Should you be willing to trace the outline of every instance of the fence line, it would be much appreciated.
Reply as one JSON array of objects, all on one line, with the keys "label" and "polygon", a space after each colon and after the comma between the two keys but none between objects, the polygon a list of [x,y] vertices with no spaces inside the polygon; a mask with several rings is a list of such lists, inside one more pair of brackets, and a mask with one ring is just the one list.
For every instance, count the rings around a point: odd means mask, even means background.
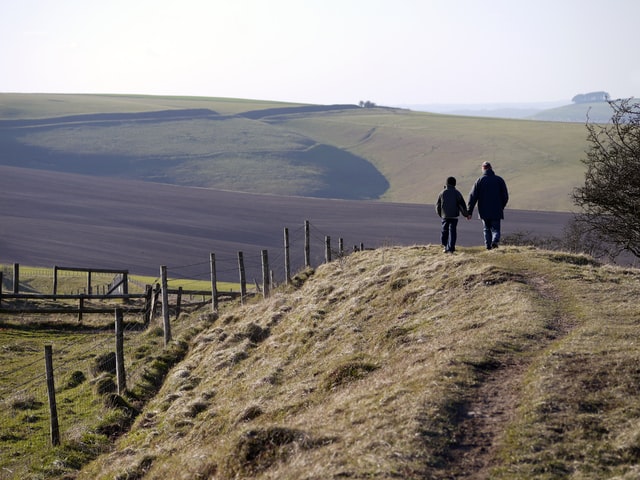
[{"label": "fence line", "polygon": [[[128,293],[128,271],[120,270],[55,267],[53,292],[49,294],[20,293],[20,270],[18,264],[14,264],[12,278],[4,278],[5,268],[0,273],[0,313],[78,313],[80,321],[83,314],[115,312],[115,322],[102,330],[95,330],[101,335],[92,335],[94,340],[82,356],[95,358],[98,353],[116,350],[114,370],[117,381],[117,392],[121,395],[126,391],[129,378],[138,374],[137,370],[129,371],[136,351],[128,351],[127,335],[140,332],[139,323],[123,323],[124,315],[143,315],[143,328],[149,327],[154,320],[158,304],[162,305],[163,348],[167,348],[172,339],[169,298],[174,296],[176,318],[180,315],[182,299],[188,294],[211,298],[212,313],[218,311],[218,299],[239,299],[242,303],[248,295],[246,274],[247,266],[253,271],[260,271],[261,286],[255,278],[257,292],[267,299],[276,283],[273,265],[280,265],[284,284],[289,284],[292,272],[312,268],[312,264],[326,263],[345,255],[343,240],[339,239],[336,247],[331,247],[331,236],[322,234],[306,220],[304,226],[294,230],[284,229],[284,243],[282,251],[270,256],[268,250],[261,250],[259,258],[245,255],[240,251],[235,259],[218,259],[212,251],[208,261],[173,267],[160,266],[160,275],[153,285],[144,285],[145,294]],[[16,385],[15,381],[1,383],[11,387],[0,391],[0,415],[10,415],[18,409],[25,412],[25,418],[37,418],[41,413],[42,406],[48,402],[51,411],[50,444],[64,442],[65,434],[74,424],[67,410],[58,414],[52,409],[56,408],[54,376],[59,377],[69,368],[64,361],[56,361],[50,351],[46,350],[46,375],[39,374]],[[168,287],[167,277],[169,269],[174,277],[181,277],[180,270],[202,265],[201,278],[210,278],[211,290],[189,290],[182,286],[177,289]],[[125,293],[115,295],[111,289],[107,294],[93,294],[92,274],[121,274]],[[86,273],[88,294],[58,294],[58,276],[73,274]],[[240,292],[219,291],[217,286],[220,266],[223,273],[236,272],[239,276]],[[78,338],[75,343],[56,349],[56,355],[63,359],[72,352],[78,357],[77,346],[86,339]],[[84,302],[104,302],[108,300],[120,301],[124,305],[96,307]],[[311,256],[311,240],[322,245],[323,255]],[[0,373],[5,378],[13,377],[26,366],[21,363],[18,368]],[[294,267],[290,254],[295,247],[303,253],[297,258],[298,266]],[[29,306],[44,301],[61,302],[57,307]],[[43,359],[39,356],[25,365],[32,366]],[[78,308],[66,303],[70,301],[78,301]],[[204,265],[209,265],[209,270],[204,274]],[[12,293],[3,292],[5,285]],[[138,365],[137,369],[144,369],[144,365]],[[47,401],[47,384],[50,392]],[[115,344],[112,338],[115,330]],[[133,282],[141,287],[141,282]]]}]

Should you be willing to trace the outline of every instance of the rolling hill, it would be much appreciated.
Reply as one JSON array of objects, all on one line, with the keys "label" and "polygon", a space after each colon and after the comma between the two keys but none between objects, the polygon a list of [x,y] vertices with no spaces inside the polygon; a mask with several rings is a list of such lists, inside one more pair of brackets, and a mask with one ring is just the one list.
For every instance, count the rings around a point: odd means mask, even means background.
[{"label": "rolling hill", "polygon": [[5,94],[0,94],[0,164],[22,167],[246,192],[344,199],[363,199],[405,203],[432,203],[447,175],[457,176],[461,190],[468,190],[479,173],[479,165],[487,159],[507,181],[512,193],[511,208],[530,210],[571,211],[572,205],[569,193],[582,182],[586,132],[583,124],[448,116],[390,108],[362,108],[352,105],[316,106],[233,99],[107,95]]},{"label": "rolling hill", "polygon": [[80,479],[134,478],[141,479],[245,478],[266,479],[388,478],[435,479],[637,479],[640,442],[638,307],[640,276],[638,270],[599,265],[588,257],[512,246],[489,252],[468,248],[453,256],[443,256],[436,247],[414,246],[356,253],[339,262],[328,263],[299,277],[297,287],[276,292],[268,299],[226,310],[195,338],[185,359],[173,368],[159,394],[142,411],[130,432],[118,441],[116,449],[81,470]]}]

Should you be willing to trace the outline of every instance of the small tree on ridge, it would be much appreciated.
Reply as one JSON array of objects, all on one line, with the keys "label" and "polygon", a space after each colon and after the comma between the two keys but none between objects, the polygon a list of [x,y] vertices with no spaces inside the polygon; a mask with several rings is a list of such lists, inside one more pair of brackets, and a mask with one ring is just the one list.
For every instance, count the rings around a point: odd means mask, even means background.
[{"label": "small tree on ridge", "polygon": [[619,253],[625,250],[640,258],[640,103],[631,99],[609,101],[614,113],[609,123],[602,125],[587,122],[586,126],[588,133],[587,139],[590,145],[586,159],[581,161],[587,166],[584,186],[575,189],[573,193],[573,202],[583,210],[576,218],[588,231],[608,241]]}]

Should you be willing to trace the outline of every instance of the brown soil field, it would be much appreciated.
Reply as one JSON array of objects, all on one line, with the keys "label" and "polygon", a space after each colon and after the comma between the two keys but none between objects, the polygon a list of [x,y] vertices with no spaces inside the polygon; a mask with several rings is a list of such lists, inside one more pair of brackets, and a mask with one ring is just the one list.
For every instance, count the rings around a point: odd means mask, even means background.
[{"label": "brown soil field", "polygon": [[[209,277],[209,253],[215,253],[219,281],[238,281],[237,254],[243,251],[248,279],[261,278],[261,250],[269,251],[269,263],[277,282],[284,276],[284,228],[289,230],[291,265],[293,273],[304,266],[304,221],[309,220],[311,227],[311,259],[314,266],[324,261],[324,237],[330,236],[332,250],[337,251],[338,239],[343,238],[345,252],[362,243],[367,248],[390,245],[438,244],[440,223],[432,204],[407,204],[262,195],[61,173],[0,165],[0,263],[47,267],[60,266],[69,267],[127,269],[134,274],[157,276],[161,265],[167,265],[170,277],[205,279]],[[571,217],[570,213],[506,210],[502,234],[526,233],[536,237],[561,236],[567,222]],[[461,218],[458,230],[458,245],[462,247],[482,245],[481,221],[475,218],[470,221]],[[439,192],[433,191],[434,201]]]}]

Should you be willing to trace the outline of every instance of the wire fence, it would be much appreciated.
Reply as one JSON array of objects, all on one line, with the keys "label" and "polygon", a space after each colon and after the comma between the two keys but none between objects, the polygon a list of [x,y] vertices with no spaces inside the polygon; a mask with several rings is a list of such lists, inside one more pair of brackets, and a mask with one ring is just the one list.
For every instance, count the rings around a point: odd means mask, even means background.
[{"label": "wire fence", "polygon": [[[10,323],[0,321],[0,443],[17,445],[25,443],[35,448],[46,448],[51,445],[52,436],[45,364],[45,346],[52,345],[53,371],[60,437],[63,442],[81,442],[100,418],[109,415],[109,405],[103,401],[104,394],[113,390],[115,336],[114,331],[114,316],[99,315],[74,329],[68,321],[60,328],[37,328],[42,319],[35,314],[21,314]],[[287,281],[286,262],[291,272],[303,271],[308,260],[312,266],[346,255],[341,239],[330,244],[330,237],[307,222],[304,226],[288,232],[288,249],[268,253],[272,282],[281,283]],[[127,385],[135,384],[144,374],[149,358],[164,350],[160,320],[152,320],[150,325],[143,323],[137,305],[122,303],[118,305],[127,320],[124,324],[124,354]],[[212,276],[210,258],[199,262],[182,265],[168,265],[167,270],[185,291],[201,289],[202,281],[210,281]],[[29,267],[21,272],[20,280],[28,278],[28,282],[19,284],[33,293],[51,291],[53,287],[51,269]],[[60,270],[56,290],[61,294],[81,291],[87,275],[80,272]],[[247,276],[257,284],[265,267],[262,255],[252,252],[243,256]],[[216,258],[216,275],[228,278],[239,272],[238,258]],[[114,274],[96,274],[92,276],[93,288],[108,289],[115,281]],[[14,289],[12,268],[4,266],[2,270],[2,291]],[[2,456],[15,455],[16,449],[4,448],[0,450],[0,464],[11,465],[12,460]],[[131,280],[132,289],[142,290],[147,285]],[[160,276],[151,283],[160,282]],[[0,480],[6,473],[0,472]]]}]

